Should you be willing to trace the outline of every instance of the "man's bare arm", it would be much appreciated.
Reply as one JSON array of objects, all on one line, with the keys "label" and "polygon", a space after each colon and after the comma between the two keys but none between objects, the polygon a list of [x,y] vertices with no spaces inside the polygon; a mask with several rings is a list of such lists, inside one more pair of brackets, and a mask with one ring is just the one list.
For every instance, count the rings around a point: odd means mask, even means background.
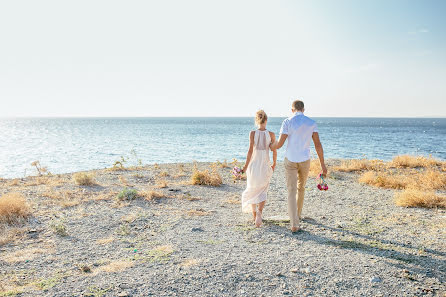
[{"label": "man's bare arm", "polygon": [[324,159],[324,154],[322,145],[320,141],[318,132],[314,132],[312,135],[312,137],[317,154],[318,155],[322,171],[322,173],[325,177],[327,174],[327,170]]},{"label": "man's bare arm", "polygon": [[275,142],[270,145],[271,150],[276,150],[281,148],[284,144],[286,140],[288,135],[286,134],[280,134],[279,140]]}]

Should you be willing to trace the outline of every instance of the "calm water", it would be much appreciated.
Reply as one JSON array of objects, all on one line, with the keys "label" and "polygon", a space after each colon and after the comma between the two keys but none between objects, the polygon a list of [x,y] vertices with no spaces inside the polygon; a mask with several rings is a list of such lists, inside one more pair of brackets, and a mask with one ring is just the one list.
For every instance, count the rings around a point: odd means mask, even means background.
[{"label": "calm water", "polygon": [[[0,119],[0,177],[19,177],[36,173],[29,164],[37,159],[53,173],[60,173],[109,167],[123,155],[129,157],[129,165],[136,165],[136,159],[130,152],[135,151],[144,164],[160,163],[222,160],[236,158],[243,161],[247,152],[249,131],[254,128],[253,118],[88,118],[66,119],[35,119]],[[441,159],[446,159],[446,119],[335,118],[315,118],[319,126],[319,131],[327,158],[370,158],[389,159],[398,154],[413,154],[432,155]],[[269,130],[278,133],[283,118],[270,118],[268,125]],[[284,149],[279,152],[279,160],[283,160]]]}]

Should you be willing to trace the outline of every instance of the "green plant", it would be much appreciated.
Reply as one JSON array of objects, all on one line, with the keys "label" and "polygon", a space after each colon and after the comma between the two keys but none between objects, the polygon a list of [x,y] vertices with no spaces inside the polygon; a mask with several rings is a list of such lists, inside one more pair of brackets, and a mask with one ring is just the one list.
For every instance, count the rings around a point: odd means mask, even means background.
[{"label": "green plant", "polygon": [[117,199],[122,201],[123,200],[133,200],[137,198],[138,197],[138,193],[135,189],[131,189],[125,188],[117,195]]},{"label": "green plant", "polygon": [[135,158],[136,162],[136,167],[140,166],[138,167],[142,166],[142,161],[140,158],[139,159],[135,149],[132,149],[130,153],[131,153],[131,155]]},{"label": "green plant", "polygon": [[68,235],[67,229],[62,219],[58,221],[53,221],[50,226],[57,235],[64,237]]}]

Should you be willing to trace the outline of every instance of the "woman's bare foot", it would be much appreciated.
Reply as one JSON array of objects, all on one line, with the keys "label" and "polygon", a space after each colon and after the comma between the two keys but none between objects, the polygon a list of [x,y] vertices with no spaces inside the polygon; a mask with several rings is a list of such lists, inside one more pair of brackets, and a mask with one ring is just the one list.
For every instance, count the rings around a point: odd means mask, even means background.
[{"label": "woman's bare foot", "polygon": [[257,211],[256,219],[255,220],[255,224],[257,228],[261,226],[262,222],[262,213],[259,211]]},{"label": "woman's bare foot", "polygon": [[252,223],[255,224],[256,220],[256,212],[253,212],[253,214]]},{"label": "woman's bare foot", "polygon": [[292,227],[291,229],[291,233],[292,231],[294,233],[299,231],[301,229],[298,227]]}]

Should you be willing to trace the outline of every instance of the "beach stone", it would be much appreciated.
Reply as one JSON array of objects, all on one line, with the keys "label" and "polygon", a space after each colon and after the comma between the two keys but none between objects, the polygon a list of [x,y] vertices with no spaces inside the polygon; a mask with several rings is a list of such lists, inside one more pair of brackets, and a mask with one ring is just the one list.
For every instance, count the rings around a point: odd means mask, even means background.
[{"label": "beach stone", "polygon": [[204,230],[202,228],[198,227],[194,228],[192,228],[191,231],[194,232],[203,232]]},{"label": "beach stone", "polygon": [[376,276],[375,276],[371,278],[370,281],[372,283],[380,283],[382,281],[381,278],[380,278]]},{"label": "beach stone", "polygon": [[292,273],[297,273],[298,271],[298,269],[296,268],[294,268],[290,270]]},{"label": "beach stone", "polygon": [[129,297],[130,296],[129,293],[128,293],[124,291],[121,292],[117,294],[119,295],[116,296],[121,297]]}]

